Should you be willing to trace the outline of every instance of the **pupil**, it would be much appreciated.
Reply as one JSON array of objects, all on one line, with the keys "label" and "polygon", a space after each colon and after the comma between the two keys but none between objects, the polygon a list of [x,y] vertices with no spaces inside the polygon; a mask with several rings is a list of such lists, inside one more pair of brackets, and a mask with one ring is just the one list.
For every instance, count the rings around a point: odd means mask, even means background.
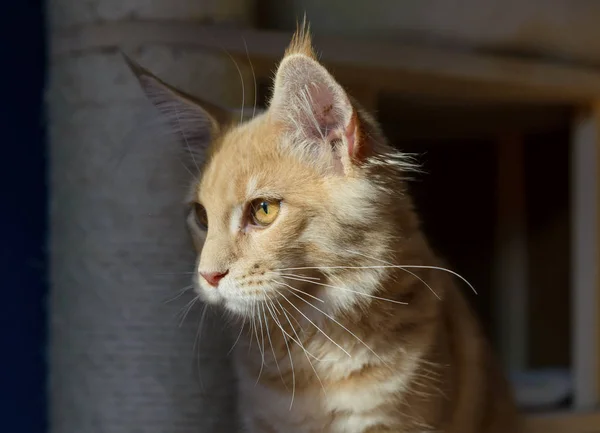
[{"label": "pupil", "polygon": [[266,202],[262,202],[260,205],[262,209],[265,214],[268,214],[268,203]]}]

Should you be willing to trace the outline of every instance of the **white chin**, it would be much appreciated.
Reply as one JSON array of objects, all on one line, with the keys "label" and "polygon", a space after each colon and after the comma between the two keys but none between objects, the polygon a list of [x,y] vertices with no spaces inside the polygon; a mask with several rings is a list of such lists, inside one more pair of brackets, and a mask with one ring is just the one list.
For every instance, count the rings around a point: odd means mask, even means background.
[{"label": "white chin", "polygon": [[200,300],[207,304],[215,305],[219,304],[223,302],[223,297],[219,295],[213,291],[208,290],[195,284],[193,291],[199,296]]},{"label": "white chin", "polygon": [[266,296],[256,295],[258,296],[253,296],[225,298],[222,300],[224,307],[233,313],[246,317],[258,314],[262,311],[261,305],[267,300]]},{"label": "white chin", "polygon": [[250,302],[232,301],[224,301],[224,305],[227,310],[237,315],[247,317],[252,314],[252,308]]},{"label": "white chin", "polygon": [[264,293],[260,292],[251,295],[245,294],[237,288],[233,287],[225,286],[221,288],[205,287],[201,284],[195,285],[194,290],[203,302],[214,305],[221,305],[227,310],[235,314],[247,317],[258,314],[263,310],[259,306],[264,303],[269,299],[269,289],[267,288]]}]

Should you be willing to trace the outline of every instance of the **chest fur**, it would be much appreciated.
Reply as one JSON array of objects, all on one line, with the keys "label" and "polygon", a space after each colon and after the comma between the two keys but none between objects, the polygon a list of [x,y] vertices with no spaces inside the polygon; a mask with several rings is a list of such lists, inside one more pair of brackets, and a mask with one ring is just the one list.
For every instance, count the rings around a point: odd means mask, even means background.
[{"label": "chest fur", "polygon": [[[248,433],[360,433],[367,431],[370,427],[392,423],[397,416],[394,402],[398,401],[406,390],[411,377],[412,365],[395,366],[403,368],[390,368],[384,365],[378,366],[376,375],[366,366],[381,362],[366,350],[358,350],[350,356],[333,360],[311,361],[312,367],[306,359],[297,358],[294,370],[299,383],[287,387],[274,386],[257,380],[257,376],[239,364],[237,369],[239,381],[240,411]],[[301,377],[309,379],[303,383],[299,382]]]}]

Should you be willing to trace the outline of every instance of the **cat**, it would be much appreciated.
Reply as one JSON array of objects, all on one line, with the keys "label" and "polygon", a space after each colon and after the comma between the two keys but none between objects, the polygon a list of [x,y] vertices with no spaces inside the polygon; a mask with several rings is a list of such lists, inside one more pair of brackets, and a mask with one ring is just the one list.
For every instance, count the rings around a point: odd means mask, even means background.
[{"label": "cat", "polygon": [[520,419],[509,387],[461,291],[466,282],[446,268],[428,245],[406,186],[407,177],[417,168],[411,158],[389,145],[376,121],[347,93],[315,56],[307,24],[298,28],[277,69],[271,102],[265,111],[242,122],[217,105],[201,101],[165,83],[139,65],[127,59],[148,97],[167,117],[189,151],[202,155],[205,162],[202,173],[190,190],[188,223],[198,256],[194,277],[196,293],[205,302],[218,305],[231,317],[234,367],[238,380],[239,413],[246,432],[254,433],[374,433],[378,432],[513,433],[520,431]]}]

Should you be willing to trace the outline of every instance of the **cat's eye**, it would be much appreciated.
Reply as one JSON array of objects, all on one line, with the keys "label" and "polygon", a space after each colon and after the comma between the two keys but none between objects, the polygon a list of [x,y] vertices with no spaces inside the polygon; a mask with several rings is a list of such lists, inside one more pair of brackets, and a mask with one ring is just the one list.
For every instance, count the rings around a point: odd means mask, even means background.
[{"label": "cat's eye", "polygon": [[250,217],[253,224],[259,226],[265,227],[273,223],[278,215],[280,210],[280,201],[267,199],[258,199],[250,202]]},{"label": "cat's eye", "polygon": [[208,226],[208,220],[206,210],[200,203],[194,203],[193,207],[194,217],[196,222],[201,229],[206,230],[207,230]]}]

